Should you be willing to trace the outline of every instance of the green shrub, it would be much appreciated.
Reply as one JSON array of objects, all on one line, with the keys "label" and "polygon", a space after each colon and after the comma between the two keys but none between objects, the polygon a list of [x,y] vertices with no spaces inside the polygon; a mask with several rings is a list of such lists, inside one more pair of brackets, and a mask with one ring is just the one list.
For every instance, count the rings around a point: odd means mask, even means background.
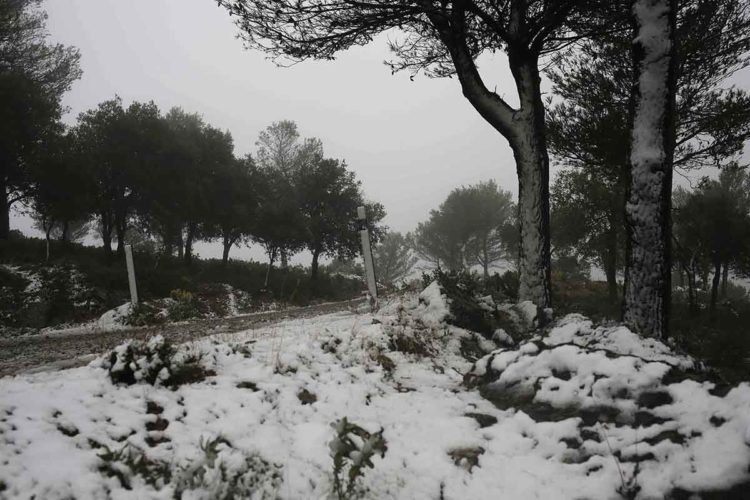
[{"label": "green shrub", "polygon": [[232,500],[238,498],[269,499],[278,497],[277,492],[281,484],[281,468],[277,465],[268,462],[256,454],[247,454],[234,450],[227,440],[220,436],[213,439],[200,440],[203,457],[184,468],[177,475],[175,483],[175,498],[181,498],[186,491],[199,492],[208,498],[222,500]]},{"label": "green shrub", "polygon": [[172,300],[168,307],[168,315],[170,320],[175,321],[181,321],[202,316],[201,306],[194,294],[188,291],[180,289],[175,289],[170,292],[170,297]]},{"label": "green shrub", "polygon": [[213,371],[204,366],[202,353],[196,352],[179,352],[168,342],[160,334],[146,341],[134,340],[126,342],[115,348],[105,360],[104,365],[113,383],[117,384],[132,385],[136,383],[147,383],[151,385],[160,385],[172,387],[202,381],[208,376],[214,375]]},{"label": "green shrub", "polygon": [[383,429],[373,435],[344,417],[331,424],[335,432],[334,439],[329,443],[330,453],[333,460],[333,485],[334,493],[339,500],[349,499],[360,494],[358,482],[365,474],[365,469],[374,467],[372,459],[377,453],[383,458],[387,450],[386,442],[383,436]]},{"label": "green shrub", "polygon": [[499,283],[513,282],[513,274],[506,273],[503,278],[491,278],[485,281],[478,275],[464,270],[445,272],[439,269],[430,274],[423,274],[423,280],[427,285],[436,279],[441,289],[448,299],[451,316],[446,320],[451,324],[478,333],[486,338],[491,339],[497,329],[502,329],[515,338],[520,332],[517,319],[507,311],[502,309],[498,306],[503,300],[507,300],[506,293],[495,288]]},{"label": "green shrub", "polygon": [[238,498],[269,499],[279,498],[277,492],[281,483],[281,470],[279,466],[269,463],[257,455],[243,453],[233,449],[227,440],[221,437],[213,439],[201,440],[200,447],[204,454],[200,458],[185,465],[176,465],[163,460],[150,458],[145,451],[127,442],[120,450],[112,450],[102,445],[103,452],[98,455],[101,461],[99,471],[109,477],[116,477],[123,488],[131,490],[133,477],[139,477],[147,484],[159,491],[170,485],[173,489],[174,498],[182,498],[188,492],[197,493],[199,498],[226,500]]}]

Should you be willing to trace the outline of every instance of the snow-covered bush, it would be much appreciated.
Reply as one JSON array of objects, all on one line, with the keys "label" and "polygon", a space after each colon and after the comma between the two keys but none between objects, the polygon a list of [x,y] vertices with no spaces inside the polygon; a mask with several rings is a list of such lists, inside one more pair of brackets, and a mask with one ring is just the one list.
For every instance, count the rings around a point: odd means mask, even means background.
[{"label": "snow-covered bush", "polygon": [[149,457],[145,451],[129,443],[118,450],[112,450],[105,446],[98,456],[101,462],[98,468],[101,473],[107,476],[117,478],[121,486],[130,490],[135,482],[141,481],[155,490],[161,491],[167,488],[173,492],[171,496],[185,500],[230,500],[238,498],[251,498],[255,500],[278,499],[278,491],[282,479],[280,467],[265,460],[256,454],[250,454],[234,449],[226,439],[217,437],[213,439],[201,440],[200,447],[202,454],[197,459],[189,461],[185,464],[177,464],[161,459]]},{"label": "snow-covered bush", "polygon": [[234,449],[227,440],[220,436],[213,439],[202,440],[200,445],[203,455],[200,459],[187,465],[177,473],[174,481],[175,497],[187,500],[232,500],[238,498],[249,498],[261,500],[278,498],[278,491],[282,481],[281,468],[277,465],[270,463],[256,454],[250,454]]},{"label": "snow-covered bush", "polygon": [[180,289],[175,289],[170,292],[170,297],[172,300],[168,307],[168,316],[173,321],[181,321],[201,316],[201,311],[200,304],[195,295],[188,291]]},{"label": "snow-covered bush", "polygon": [[127,443],[118,450],[113,450],[103,445],[103,452],[98,455],[101,462],[98,468],[101,473],[107,476],[117,478],[123,488],[130,489],[134,477],[138,478],[156,489],[160,489],[170,482],[172,477],[172,471],[169,465],[162,461],[150,459],[141,449]]},{"label": "snow-covered bush", "polygon": [[153,337],[146,342],[138,340],[127,341],[114,349],[105,359],[103,365],[108,371],[112,383],[130,385],[137,383],[147,383],[153,385],[176,386],[200,381],[213,374],[213,371],[205,367],[203,354],[197,351],[178,351],[160,335]]},{"label": "snow-covered bush", "polygon": [[437,283],[442,294],[446,296],[451,313],[445,318],[448,323],[480,334],[491,340],[498,328],[516,339],[526,336],[536,327],[535,318],[527,318],[528,314],[508,301],[515,301],[514,297],[508,295],[500,285],[510,278],[482,280],[479,276],[466,271],[446,272],[437,269],[433,274],[422,276],[425,282]]},{"label": "snow-covered bush", "polygon": [[339,500],[349,499],[360,493],[358,481],[365,473],[365,468],[375,468],[372,460],[377,453],[383,458],[387,450],[386,442],[383,436],[383,429],[375,433],[370,433],[358,425],[348,421],[346,417],[331,424],[335,432],[334,438],[329,444],[330,454],[333,460],[333,487],[334,493]]}]

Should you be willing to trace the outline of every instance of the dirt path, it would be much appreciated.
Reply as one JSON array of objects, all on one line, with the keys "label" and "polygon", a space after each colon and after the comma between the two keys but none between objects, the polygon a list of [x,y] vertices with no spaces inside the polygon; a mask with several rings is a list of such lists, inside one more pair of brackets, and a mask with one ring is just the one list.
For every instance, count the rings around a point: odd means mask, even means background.
[{"label": "dirt path", "polygon": [[307,317],[347,310],[364,304],[363,300],[350,301],[324,304],[300,308],[251,314],[223,319],[205,319],[181,323],[107,331],[74,330],[34,336],[0,339],[0,377],[12,375],[26,371],[35,371],[39,369],[57,369],[83,365],[89,361],[96,355],[111,349],[126,339],[145,339],[159,333],[174,343],[185,342],[206,336],[221,333],[230,333],[249,329],[288,319]]}]

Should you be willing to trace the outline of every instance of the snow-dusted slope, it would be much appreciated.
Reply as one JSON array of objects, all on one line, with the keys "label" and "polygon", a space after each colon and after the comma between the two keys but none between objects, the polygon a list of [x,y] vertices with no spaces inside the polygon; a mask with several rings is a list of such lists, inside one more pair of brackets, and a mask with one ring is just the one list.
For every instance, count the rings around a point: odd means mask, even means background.
[{"label": "snow-dusted slope", "polygon": [[[382,428],[388,449],[383,458],[374,458],[361,483],[366,498],[453,499],[478,498],[616,498],[629,487],[644,497],[663,496],[678,487],[693,491],[722,488],[747,480],[750,457],[750,388],[746,383],[722,397],[711,395],[712,384],[683,380],[665,386],[661,378],[673,365],[688,369],[693,361],[672,354],[665,346],[642,342],[626,330],[594,330],[583,317],[569,316],[546,338],[521,344],[517,349],[495,350],[468,332],[445,325],[446,303],[434,286],[420,296],[388,305],[377,316],[343,313],[287,322],[269,328],[206,340],[190,346],[188,352],[207,352],[205,361],[216,374],[201,382],[170,388],[140,384],[120,386],[111,384],[103,359],[83,368],[2,379],[0,393],[0,496],[11,498],[172,498],[175,488],[186,490],[182,498],[215,498],[223,480],[217,464],[227,471],[242,471],[256,498],[326,498],[331,494],[333,468],[328,446],[335,434],[331,424],[344,416],[372,432]],[[526,411],[502,408],[484,397],[503,384],[515,388],[530,387],[531,398],[517,400]],[[599,415],[601,423],[591,423],[591,409],[605,403],[632,417]],[[142,470],[171,469],[169,480],[146,483]],[[641,406],[647,406],[651,421],[634,419]],[[149,466],[129,465],[123,449]],[[473,364],[461,352],[488,353]],[[638,403],[640,394],[669,393],[669,403],[663,394]],[[549,406],[566,413],[542,419]],[[201,484],[186,480],[200,470]],[[204,451],[219,442],[216,456]],[[636,469],[632,456],[642,457]]]}]

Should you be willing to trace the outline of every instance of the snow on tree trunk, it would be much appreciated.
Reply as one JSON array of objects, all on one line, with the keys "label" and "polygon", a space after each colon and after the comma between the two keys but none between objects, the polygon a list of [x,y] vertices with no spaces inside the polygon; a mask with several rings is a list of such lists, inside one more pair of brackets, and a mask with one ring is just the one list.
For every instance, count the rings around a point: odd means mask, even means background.
[{"label": "snow on tree trunk", "polygon": [[546,146],[544,108],[539,87],[540,80],[535,61],[526,60],[525,54],[518,55],[510,53],[510,64],[517,84],[522,110],[516,113],[516,129],[509,140],[515,156],[519,186],[519,196],[518,211],[520,227],[519,266],[519,300],[532,302],[542,309],[551,307],[550,280],[549,211],[549,161]]},{"label": "snow on tree trunk", "polygon": [[674,0],[636,0],[633,5],[636,34],[633,47],[635,73],[633,123],[631,140],[629,196],[626,205],[626,217],[629,237],[623,319],[627,326],[643,335],[660,338],[667,336],[670,295],[670,221],[674,127],[673,122],[675,85],[672,53],[675,18]]}]

